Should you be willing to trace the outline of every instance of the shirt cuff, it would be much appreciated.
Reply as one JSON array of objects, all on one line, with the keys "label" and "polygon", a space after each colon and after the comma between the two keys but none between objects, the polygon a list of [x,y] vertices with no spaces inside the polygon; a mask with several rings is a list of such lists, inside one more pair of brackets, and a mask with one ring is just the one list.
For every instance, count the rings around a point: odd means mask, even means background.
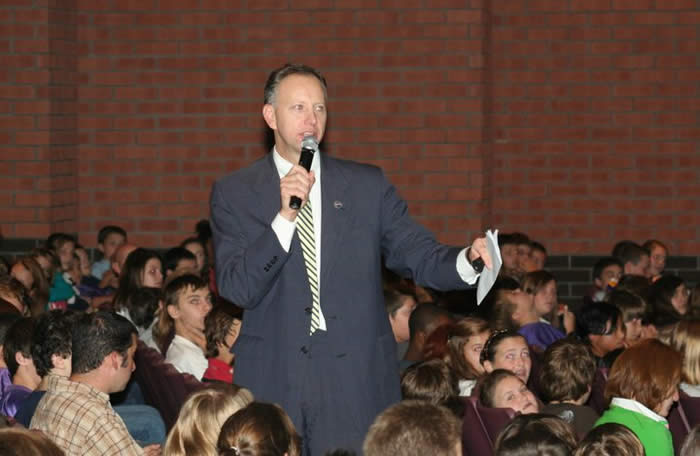
[{"label": "shirt cuff", "polygon": [[467,260],[466,255],[467,247],[459,252],[456,263],[456,268],[459,275],[462,280],[468,284],[473,285],[476,281],[479,275],[472,267]]},{"label": "shirt cuff", "polygon": [[274,220],[272,221],[271,226],[272,229],[275,233],[283,249],[288,253],[290,249],[293,236],[295,232],[296,226],[295,222],[291,222],[278,213]]}]

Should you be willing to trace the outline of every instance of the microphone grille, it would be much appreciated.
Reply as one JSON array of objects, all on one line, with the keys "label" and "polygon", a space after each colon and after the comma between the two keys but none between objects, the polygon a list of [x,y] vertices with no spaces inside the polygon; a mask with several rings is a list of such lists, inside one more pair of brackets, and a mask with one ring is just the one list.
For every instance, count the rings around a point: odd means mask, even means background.
[{"label": "microphone grille", "polygon": [[314,151],[314,152],[318,151],[318,143],[315,137],[311,136],[308,136],[304,137],[301,144],[301,148],[304,149],[310,149]]}]

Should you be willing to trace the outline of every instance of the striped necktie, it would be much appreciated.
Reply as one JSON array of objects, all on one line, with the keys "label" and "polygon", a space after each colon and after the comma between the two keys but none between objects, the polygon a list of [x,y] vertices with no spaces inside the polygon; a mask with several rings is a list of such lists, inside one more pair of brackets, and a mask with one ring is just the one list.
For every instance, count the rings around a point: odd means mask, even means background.
[{"label": "striped necktie", "polygon": [[296,228],[301,243],[304,260],[312,297],[310,333],[311,335],[319,328],[321,311],[320,306],[318,276],[316,262],[316,255],[312,208],[310,201],[307,201],[298,214]]}]

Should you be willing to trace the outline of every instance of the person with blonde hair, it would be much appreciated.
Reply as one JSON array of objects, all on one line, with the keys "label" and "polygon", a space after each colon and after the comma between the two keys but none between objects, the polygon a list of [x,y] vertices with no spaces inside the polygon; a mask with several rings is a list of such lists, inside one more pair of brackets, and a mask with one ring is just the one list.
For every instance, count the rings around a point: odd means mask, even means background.
[{"label": "person with blonde hair", "polygon": [[302,452],[301,439],[287,413],[277,404],[254,402],[230,416],[223,425],[218,439],[217,446],[220,456],[300,456]]},{"label": "person with blonde hair", "polygon": [[677,323],[670,334],[669,345],[682,354],[682,371],[680,389],[685,393],[692,397],[700,397],[700,321],[696,320],[685,320]]},{"label": "person with blonde hair", "polygon": [[202,455],[213,456],[217,454],[216,445],[219,432],[226,419],[249,404],[253,401],[252,393],[247,389],[232,385],[217,383],[191,394],[181,409],[177,420],[169,434],[163,452],[164,456]]}]

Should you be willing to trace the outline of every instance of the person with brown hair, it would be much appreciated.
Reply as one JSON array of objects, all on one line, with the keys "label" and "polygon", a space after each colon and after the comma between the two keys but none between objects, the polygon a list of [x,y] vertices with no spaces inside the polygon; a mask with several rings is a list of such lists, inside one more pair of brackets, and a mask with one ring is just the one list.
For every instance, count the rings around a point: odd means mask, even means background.
[{"label": "person with brown hair", "polygon": [[65,456],[63,450],[59,447],[42,432],[32,431],[19,427],[9,427],[0,429],[0,454],[4,456]]},{"label": "person with brown hair", "polygon": [[607,423],[597,427],[592,430],[581,440],[573,453],[573,456],[645,456],[644,448],[638,437],[628,428],[622,424],[614,423]]},{"label": "person with brown hair", "polygon": [[220,430],[225,421],[233,414],[245,407],[253,401],[253,397],[249,390],[234,385],[212,384],[190,395],[181,408],[176,422],[169,434],[163,450],[164,456],[185,456],[189,454],[214,455]]},{"label": "person with brown hair", "polygon": [[461,446],[460,423],[450,411],[443,407],[422,401],[407,400],[391,406],[378,415],[371,426],[364,441],[363,450],[365,456],[416,456],[433,455],[458,456],[462,454]]},{"label": "person with brown hair", "polygon": [[573,429],[568,423],[558,417],[542,414],[528,414],[515,417],[501,432],[494,443],[494,456],[537,456],[545,454],[549,456],[568,456],[577,444],[577,439]]},{"label": "person with brown hair", "polygon": [[460,396],[469,396],[475,386],[477,378],[486,372],[480,361],[481,352],[490,334],[488,324],[485,320],[474,317],[467,317],[459,320],[448,331],[446,362],[457,375]]},{"label": "person with brown hair", "polygon": [[434,404],[443,405],[449,400],[457,396],[459,391],[457,385],[457,381],[455,376],[445,362],[439,359],[433,359],[409,366],[403,373],[401,377],[401,390],[403,399],[410,399],[425,400]]},{"label": "person with brown hair", "polygon": [[579,436],[585,435],[593,426],[599,416],[592,408],[584,405],[590,395],[596,367],[594,358],[587,346],[580,342],[567,338],[556,342],[548,347],[544,354],[539,372],[539,380],[538,384],[540,396],[547,404],[541,411],[560,417],[572,425]]},{"label": "person with brown hair", "polygon": [[202,381],[233,383],[234,374],[233,365],[235,356],[232,350],[240,332],[242,321],[242,311],[228,302],[223,302],[213,307],[205,319],[206,357],[209,364],[203,375]]},{"label": "person with brown hair", "polygon": [[279,405],[260,402],[254,402],[229,417],[222,427],[217,443],[218,452],[220,456],[300,456],[302,451],[301,440],[291,420],[287,414]]},{"label": "person with brown hair", "polygon": [[496,408],[510,408],[522,414],[530,414],[539,412],[539,403],[534,395],[527,387],[523,380],[510,371],[503,369],[496,369],[480,379],[478,384],[479,392],[479,400],[485,407]]},{"label": "person with brown hair", "polygon": [[678,385],[681,379],[682,361],[680,353],[657,340],[650,339],[626,350],[619,356],[611,368],[605,390],[605,399],[610,405],[597,422],[596,426],[607,423],[617,423],[626,425],[639,437],[647,454],[657,456],[673,456],[673,445],[666,418],[673,403],[678,400]]},{"label": "person with brown hair", "polygon": [[30,256],[24,256],[18,258],[10,270],[10,275],[15,278],[23,284],[28,292],[32,300],[31,313],[33,316],[37,316],[45,310],[48,304],[49,294],[49,284],[40,265],[35,259]]},{"label": "person with brown hair", "polygon": [[516,332],[505,330],[499,330],[491,333],[484,345],[480,355],[480,364],[483,365],[485,372],[489,373],[497,369],[505,369],[509,370],[519,377],[524,383],[528,382],[532,365],[530,350],[524,337]]},{"label": "person with brown hair", "polygon": [[649,270],[652,281],[654,281],[661,277],[664,272],[667,258],[669,253],[667,246],[659,240],[652,239],[647,241],[641,246],[650,252],[650,265]]},{"label": "person with brown hair", "polygon": [[700,321],[696,320],[685,320],[676,324],[670,335],[669,345],[682,354],[683,362],[680,389],[685,393],[692,397],[700,397]]}]

